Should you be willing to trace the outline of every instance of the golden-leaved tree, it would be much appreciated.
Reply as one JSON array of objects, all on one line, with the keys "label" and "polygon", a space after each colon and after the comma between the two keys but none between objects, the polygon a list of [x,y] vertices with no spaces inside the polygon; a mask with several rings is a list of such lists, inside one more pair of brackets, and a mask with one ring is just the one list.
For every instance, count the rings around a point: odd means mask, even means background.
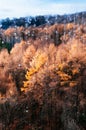
[{"label": "golden-leaved tree", "polygon": [[[85,68],[86,62],[86,56],[85,58],[86,52],[86,45],[84,45],[78,41],[74,39],[73,40],[68,42],[67,44],[63,44],[58,47],[56,47],[52,44],[44,46],[46,47],[38,48],[31,57],[31,59],[27,57],[29,56],[27,54],[26,56],[26,60],[28,65],[28,70],[25,77],[26,77],[26,81],[24,81],[24,87],[21,88],[22,92],[23,90],[25,91],[32,90],[30,89],[35,88],[31,86],[35,86],[35,83],[42,84],[42,85],[45,84],[44,78],[47,76],[49,77],[47,80],[51,79],[50,80],[48,83],[52,81],[54,84],[53,80],[54,82],[55,77],[57,77],[57,82],[59,82],[59,86],[65,86],[65,85],[69,87],[77,86],[79,79],[78,81],[81,71]],[[29,59],[31,60],[28,60]]]},{"label": "golden-leaved tree", "polygon": [[46,53],[39,49],[38,50],[35,54],[35,55],[32,59],[29,64],[30,64],[30,67],[29,67],[25,77],[26,77],[27,82],[26,80],[24,83],[24,88],[21,88],[21,91],[24,91],[27,87],[28,90],[32,88],[30,87],[33,86],[34,82],[36,79],[37,78],[33,78],[34,76],[33,75],[37,76],[36,75],[36,72],[37,74],[46,62],[47,61],[47,57]]}]

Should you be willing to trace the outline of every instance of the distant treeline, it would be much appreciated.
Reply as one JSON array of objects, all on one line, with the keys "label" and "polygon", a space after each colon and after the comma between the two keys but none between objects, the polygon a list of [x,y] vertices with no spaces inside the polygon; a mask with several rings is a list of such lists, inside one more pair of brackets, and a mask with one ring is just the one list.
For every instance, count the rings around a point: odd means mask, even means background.
[{"label": "distant treeline", "polygon": [[67,15],[52,15],[54,16],[50,15],[43,16],[29,17],[23,17],[11,19],[7,18],[1,21],[1,28],[6,29],[10,27],[19,26],[19,27],[21,26],[25,27],[34,26],[38,26],[48,24],[52,25],[56,23],[65,23],[63,24],[67,23],[71,23],[73,22],[81,24],[82,23],[86,21],[86,12],[81,12],[79,13]]}]

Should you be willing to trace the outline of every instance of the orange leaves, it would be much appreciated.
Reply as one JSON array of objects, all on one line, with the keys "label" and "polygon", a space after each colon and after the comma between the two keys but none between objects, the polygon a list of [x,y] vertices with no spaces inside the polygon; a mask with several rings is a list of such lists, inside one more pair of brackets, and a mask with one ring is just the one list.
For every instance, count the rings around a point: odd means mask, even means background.
[{"label": "orange leaves", "polygon": [[47,61],[47,55],[44,53],[40,51],[38,51],[38,52],[34,57],[31,63],[29,64],[36,69],[38,71],[41,66]]},{"label": "orange leaves", "polygon": [[21,87],[21,91],[26,91],[26,87],[27,89],[30,84],[31,86],[31,82],[30,82],[32,75],[37,71],[33,68],[30,68],[27,72],[25,76],[27,80],[27,81],[22,82],[24,83],[24,87]]},{"label": "orange leaves", "polygon": [[73,87],[77,85],[78,84],[77,81],[71,81],[69,84],[70,87]]},{"label": "orange leaves", "polygon": [[77,63],[72,63],[71,67],[69,63],[68,64],[64,62],[62,64],[61,62],[58,66],[58,70],[55,72],[59,75],[60,79],[60,85],[62,86],[66,86],[64,85],[68,86],[73,87],[77,85],[78,84],[77,77],[78,75],[79,77],[80,69],[80,65],[75,64]]},{"label": "orange leaves", "polygon": [[71,79],[72,77],[69,75],[63,72],[59,71],[56,73],[60,76],[61,80],[67,81]]},{"label": "orange leaves", "polygon": [[72,74],[75,75],[79,73],[79,69],[78,68],[74,68],[72,71]]},{"label": "orange leaves", "polygon": [[66,25],[66,29],[69,30],[73,29],[74,25],[73,23],[69,23]]},{"label": "orange leaves", "polygon": [[15,28],[8,28],[5,32],[4,31],[5,35],[11,36],[15,31]]},{"label": "orange leaves", "polygon": [[25,79],[30,79],[31,75],[32,75],[37,71],[33,68],[30,68],[28,72],[27,70],[27,73],[25,77],[27,78]]},{"label": "orange leaves", "polygon": [[4,70],[2,70],[4,71],[0,70],[0,76],[1,74],[0,79],[0,95],[4,96],[8,96],[9,97],[15,94],[17,94],[16,87],[15,86],[15,82],[14,82],[12,77],[11,74],[10,74]]},{"label": "orange leaves", "polygon": [[[56,83],[57,84],[61,86],[64,86],[73,87],[77,85],[79,81],[77,81],[81,71],[82,65],[86,63],[85,56],[85,46],[80,43],[77,41],[73,39],[73,41],[71,41],[71,43],[64,44],[57,47],[52,44],[43,46],[41,46],[36,50],[33,45],[31,46],[29,46],[24,55],[26,59],[27,63],[26,67],[27,65],[28,70],[25,76],[26,77],[26,81],[24,81],[24,88],[22,87],[21,91],[28,91],[38,86],[44,87],[46,83],[47,84],[50,84],[51,87],[50,81],[51,82],[54,84],[51,86],[55,86]],[[78,50],[79,50],[80,49],[80,55]],[[31,50],[33,51],[31,53],[30,49]],[[82,56],[81,56],[81,52],[82,54]],[[82,57],[83,56],[85,57],[82,58]],[[77,47],[81,47],[79,48]],[[27,51],[28,49],[29,51]],[[55,84],[54,83],[55,81]]]},{"label": "orange leaves", "polygon": [[[37,54],[35,55],[30,63],[30,67],[31,66],[28,70],[25,76],[27,81],[24,81],[24,88],[28,88],[30,86],[31,87],[33,83],[33,82],[31,81],[33,77],[33,81],[34,80],[33,76],[34,74],[39,72],[40,68],[44,65],[47,60],[47,56],[46,53],[42,52],[44,51],[39,50],[35,53]],[[24,91],[23,87],[22,89],[21,87],[21,91]]]},{"label": "orange leaves", "polygon": [[26,50],[23,56],[23,63],[26,69],[27,68],[28,69],[30,65],[29,66],[29,62],[31,62],[33,57],[34,57],[34,56],[36,52],[36,48],[32,45],[30,45]]}]

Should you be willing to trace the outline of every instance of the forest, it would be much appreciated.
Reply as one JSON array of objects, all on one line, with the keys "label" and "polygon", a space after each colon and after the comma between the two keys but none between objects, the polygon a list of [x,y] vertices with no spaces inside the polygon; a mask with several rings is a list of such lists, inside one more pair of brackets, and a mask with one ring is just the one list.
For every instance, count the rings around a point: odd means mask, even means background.
[{"label": "forest", "polygon": [[[18,20],[18,25],[16,26],[10,23],[13,26],[8,26],[5,20],[4,20],[0,29],[0,130],[86,130],[86,21],[86,17],[85,13],[80,13],[77,15],[70,15],[70,17],[66,16],[66,22],[64,19],[65,17],[61,16],[60,20],[55,21],[55,17],[52,17],[54,21],[52,25],[52,19],[48,19],[49,23],[45,22],[47,18],[41,17],[35,18],[35,22],[36,26],[31,25],[23,26]],[[40,18],[42,23],[37,24],[37,18]]]}]

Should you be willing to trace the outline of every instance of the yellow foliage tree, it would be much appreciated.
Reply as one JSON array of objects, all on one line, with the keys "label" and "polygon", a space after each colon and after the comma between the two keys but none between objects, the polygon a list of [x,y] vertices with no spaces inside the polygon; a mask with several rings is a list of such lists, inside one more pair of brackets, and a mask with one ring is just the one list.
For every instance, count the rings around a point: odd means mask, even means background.
[{"label": "yellow foliage tree", "polygon": [[[32,83],[31,78],[32,80],[32,75],[33,75],[38,72],[40,68],[44,65],[47,60],[47,56],[46,53],[40,50],[38,51],[37,51],[36,55],[35,55],[30,63],[31,68],[29,68],[25,76],[27,81],[24,81],[24,87],[21,88],[21,91],[26,91],[26,87],[27,88],[30,89],[31,87]],[[30,88],[29,88],[29,87],[30,87]]]}]

